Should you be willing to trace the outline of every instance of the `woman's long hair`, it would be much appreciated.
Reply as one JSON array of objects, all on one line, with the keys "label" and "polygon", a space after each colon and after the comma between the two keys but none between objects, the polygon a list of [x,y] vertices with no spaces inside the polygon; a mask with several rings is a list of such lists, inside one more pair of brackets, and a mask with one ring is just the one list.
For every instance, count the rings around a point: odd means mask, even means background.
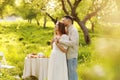
[{"label": "woman's long hair", "polygon": [[57,23],[58,27],[58,31],[62,34],[68,34],[66,32],[65,25],[61,22],[59,22]]}]

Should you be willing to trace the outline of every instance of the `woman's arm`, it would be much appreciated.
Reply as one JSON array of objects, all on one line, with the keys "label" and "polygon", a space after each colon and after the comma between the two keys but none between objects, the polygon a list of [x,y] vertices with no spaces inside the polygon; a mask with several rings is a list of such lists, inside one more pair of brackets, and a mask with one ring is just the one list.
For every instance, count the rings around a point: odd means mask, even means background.
[{"label": "woman's arm", "polygon": [[67,53],[67,49],[66,49],[58,43],[56,43],[56,44],[61,51],[65,53]]}]

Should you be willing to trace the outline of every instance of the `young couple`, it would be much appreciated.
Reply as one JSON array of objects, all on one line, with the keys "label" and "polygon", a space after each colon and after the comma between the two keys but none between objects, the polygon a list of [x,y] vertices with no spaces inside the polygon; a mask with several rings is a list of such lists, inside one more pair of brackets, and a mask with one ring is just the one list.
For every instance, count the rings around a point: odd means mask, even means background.
[{"label": "young couple", "polygon": [[52,50],[49,61],[48,72],[48,80],[78,80],[77,71],[76,73],[77,65],[78,50],[79,42],[79,35],[77,30],[73,25],[73,20],[71,16],[64,16],[61,22],[57,22],[55,28],[55,34],[54,38],[52,42]]}]

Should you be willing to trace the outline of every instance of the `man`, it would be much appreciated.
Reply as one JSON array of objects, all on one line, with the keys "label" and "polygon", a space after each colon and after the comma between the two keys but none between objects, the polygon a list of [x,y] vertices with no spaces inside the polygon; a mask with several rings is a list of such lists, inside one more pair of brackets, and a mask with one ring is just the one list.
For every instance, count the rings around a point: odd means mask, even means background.
[{"label": "man", "polygon": [[64,16],[62,20],[62,21],[64,24],[66,26],[69,38],[69,41],[65,41],[67,42],[60,40],[58,40],[58,43],[64,44],[68,46],[69,46],[67,53],[67,57],[68,71],[68,79],[71,80],[78,80],[77,71],[76,73],[77,65],[77,61],[78,53],[79,39],[79,35],[77,29],[74,27],[73,22],[73,18],[70,16]]}]

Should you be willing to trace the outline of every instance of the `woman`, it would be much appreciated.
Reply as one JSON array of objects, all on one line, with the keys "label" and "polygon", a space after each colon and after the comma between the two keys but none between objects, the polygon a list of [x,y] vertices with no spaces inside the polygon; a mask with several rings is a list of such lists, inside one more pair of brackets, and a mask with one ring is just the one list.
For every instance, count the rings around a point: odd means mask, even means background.
[{"label": "woman", "polygon": [[65,27],[63,23],[59,22],[56,24],[55,31],[55,37],[52,44],[52,50],[49,61],[48,72],[48,80],[68,80],[68,73],[67,69],[66,54],[68,46],[61,44],[57,43],[57,41],[56,39],[66,40],[64,41],[69,40],[69,38],[66,34]]}]

